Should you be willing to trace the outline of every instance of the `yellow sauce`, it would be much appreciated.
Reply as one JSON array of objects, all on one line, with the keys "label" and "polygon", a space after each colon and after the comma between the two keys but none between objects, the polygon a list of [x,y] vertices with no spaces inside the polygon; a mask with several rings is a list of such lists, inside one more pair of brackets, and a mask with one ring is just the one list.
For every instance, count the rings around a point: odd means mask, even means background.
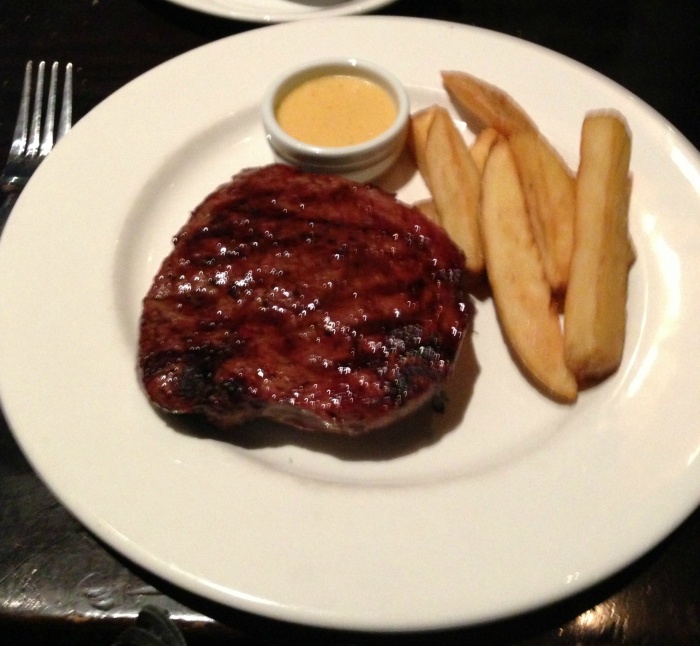
[{"label": "yellow sauce", "polygon": [[313,145],[328,147],[337,147],[357,144],[373,139],[389,128],[397,116],[397,107],[389,94],[376,83],[358,76],[337,74],[312,78],[293,88],[282,100],[276,110],[277,121],[285,132],[299,141]]}]

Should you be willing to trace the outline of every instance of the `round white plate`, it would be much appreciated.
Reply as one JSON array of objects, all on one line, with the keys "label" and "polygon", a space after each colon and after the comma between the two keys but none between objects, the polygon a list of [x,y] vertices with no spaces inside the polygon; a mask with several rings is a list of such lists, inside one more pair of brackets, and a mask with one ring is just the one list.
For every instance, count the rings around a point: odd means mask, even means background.
[{"label": "round white plate", "polygon": [[396,0],[167,0],[173,3],[191,9],[221,17],[245,21],[264,23],[284,22],[314,18],[329,17],[358,14],[368,12],[390,4]]},{"label": "round white plate", "polygon": [[[128,84],[83,118],[44,163],[21,196],[0,244],[0,393],[7,419],[32,465],[60,499],[95,534],[137,564],[196,594],[262,615],[316,625],[358,629],[403,630],[465,625],[518,613],[570,595],[620,569],[661,540],[692,512],[700,499],[700,378],[695,309],[700,299],[700,161],[697,151],[655,112],[625,90],[576,63],[526,42],[466,26],[404,18],[355,17],[268,27],[212,43],[166,63]],[[446,415],[420,415],[402,430],[354,440],[332,439],[253,425],[225,440],[201,438],[154,412],[138,386],[135,369],[140,300],[189,211],[210,191],[244,167],[271,162],[258,111],[267,82],[292,63],[330,56],[356,56],[386,65],[408,85],[414,111],[433,102],[450,105],[440,84],[439,69],[467,69],[512,92],[575,168],[580,128],[586,110],[610,106],[625,113],[633,132],[631,228],[638,255],[630,280],[628,339],[621,370],[570,407],[554,404],[534,390],[517,370],[504,346],[490,298],[478,302],[472,353],[466,348],[452,383]],[[390,183],[407,201],[427,195],[417,175],[397,173]]]}]

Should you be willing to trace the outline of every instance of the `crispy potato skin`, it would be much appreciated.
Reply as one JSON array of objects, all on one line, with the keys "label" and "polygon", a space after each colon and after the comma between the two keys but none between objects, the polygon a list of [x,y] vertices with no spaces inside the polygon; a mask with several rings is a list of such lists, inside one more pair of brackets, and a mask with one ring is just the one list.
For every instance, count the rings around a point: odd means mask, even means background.
[{"label": "crispy potato skin", "polygon": [[432,190],[429,184],[426,155],[426,144],[429,130],[437,110],[438,106],[434,105],[417,112],[411,115],[407,144],[416,164],[418,170],[430,190]]},{"label": "crispy potato skin", "polygon": [[536,126],[524,109],[509,95],[501,89],[483,80],[464,72],[454,71],[441,71],[443,86],[461,109],[475,116],[484,126],[492,127],[505,137],[509,137],[519,131],[532,129],[537,130]]},{"label": "crispy potato skin", "polygon": [[434,200],[431,198],[428,198],[414,202],[413,206],[433,221],[439,223],[440,221],[439,217]]},{"label": "crispy potato skin", "polygon": [[509,140],[523,188],[526,202],[536,240],[542,256],[545,272],[553,293],[558,296],[564,296],[568,283],[573,247],[576,200],[576,185],[574,175],[546,139],[539,133],[533,130],[524,130],[513,135]]},{"label": "crispy potato skin", "polygon": [[501,135],[495,128],[488,127],[482,130],[477,134],[474,142],[470,148],[470,152],[480,174],[483,174],[485,164],[491,149]]},{"label": "crispy potato skin", "polygon": [[415,204],[433,219],[438,220],[465,252],[470,273],[488,279],[503,335],[522,371],[541,391],[556,401],[571,403],[577,399],[579,390],[614,373],[621,363],[625,341],[628,274],[637,254],[629,234],[628,215],[632,182],[630,176],[631,135],[622,115],[607,110],[587,113],[581,131],[580,164],[575,173],[526,112],[510,95],[496,86],[465,72],[441,71],[443,84],[459,113],[479,127],[470,147],[444,107],[434,105],[413,115],[410,142],[416,163],[432,196]]},{"label": "crispy potato skin", "polygon": [[481,176],[472,158],[462,135],[458,130],[446,109],[438,108],[430,125],[426,142],[426,169],[436,208],[441,222],[466,255],[467,270],[474,276],[482,275],[485,267],[478,216],[481,198]]},{"label": "crispy potato skin", "polygon": [[565,302],[565,343],[567,364],[580,382],[598,381],[616,371],[621,362],[625,340],[626,312],[629,267],[634,256],[628,233],[629,187],[629,169],[631,153],[631,138],[625,121],[618,113],[605,112],[586,115],[582,128],[580,164],[577,177],[575,235],[570,281]]},{"label": "crispy potato skin", "polygon": [[564,362],[564,341],[558,313],[553,301],[538,247],[533,235],[514,159],[507,141],[501,140],[493,146],[484,170],[481,224],[488,276],[499,320],[506,340],[525,373],[535,384],[555,400],[569,403],[576,400],[578,391],[576,380]]}]

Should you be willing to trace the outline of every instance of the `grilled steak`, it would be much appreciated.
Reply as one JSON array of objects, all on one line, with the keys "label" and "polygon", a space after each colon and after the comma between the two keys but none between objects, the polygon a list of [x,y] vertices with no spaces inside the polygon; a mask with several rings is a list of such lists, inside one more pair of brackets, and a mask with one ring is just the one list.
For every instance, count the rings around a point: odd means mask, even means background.
[{"label": "grilled steak", "polygon": [[389,424],[425,403],[450,373],[470,318],[463,254],[440,227],[380,189],[329,175],[308,174],[280,164],[244,171],[207,197],[174,239],[174,250],[165,260],[144,300],[139,343],[139,371],[147,395],[158,408],[175,413],[201,413],[222,430],[261,415],[308,430],[358,434]]}]

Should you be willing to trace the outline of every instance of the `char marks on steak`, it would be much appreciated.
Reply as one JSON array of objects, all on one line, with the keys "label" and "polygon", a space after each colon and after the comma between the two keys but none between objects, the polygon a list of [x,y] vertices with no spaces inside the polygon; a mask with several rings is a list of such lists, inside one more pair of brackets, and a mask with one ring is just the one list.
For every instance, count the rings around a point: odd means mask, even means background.
[{"label": "char marks on steak", "polygon": [[390,424],[425,403],[450,373],[468,325],[469,309],[463,254],[440,227],[379,188],[357,184],[336,176],[308,174],[280,164],[243,171],[206,198],[174,239],[174,249],[164,262],[144,300],[139,343],[139,372],[148,397],[158,408],[172,413],[203,413],[213,425],[225,430],[253,417],[266,417],[308,430],[358,434]]}]

